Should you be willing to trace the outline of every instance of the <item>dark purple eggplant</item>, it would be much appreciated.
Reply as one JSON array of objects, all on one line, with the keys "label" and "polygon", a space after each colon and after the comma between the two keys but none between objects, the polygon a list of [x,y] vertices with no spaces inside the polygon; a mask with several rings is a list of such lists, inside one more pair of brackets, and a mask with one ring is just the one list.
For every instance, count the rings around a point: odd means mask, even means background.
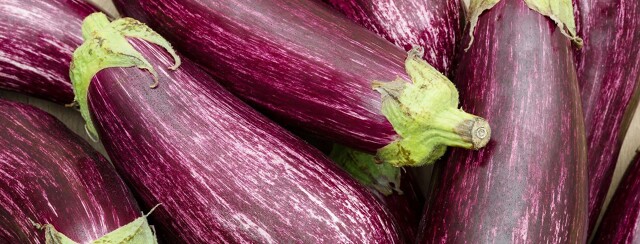
[{"label": "dark purple eggplant", "polygon": [[[122,42],[123,36],[142,38],[159,44],[161,39],[139,22],[127,18],[109,22],[103,14],[89,15],[82,25],[87,40],[74,54],[71,74],[81,111],[89,110],[99,135],[116,168],[147,207],[159,203],[163,204],[150,216],[171,243],[245,242],[332,243],[372,240],[385,243],[397,243],[402,239],[390,213],[374,196],[318,151],[270,121],[230,94],[188,59],[174,71],[165,70],[167,66],[178,67],[172,64],[172,58],[160,47],[133,39],[129,40],[133,46]],[[158,86],[154,89],[148,88],[155,78],[147,71],[157,75]],[[107,68],[114,66],[132,66],[145,67],[148,71],[133,68]],[[81,95],[86,93],[88,108],[83,105]],[[91,74],[103,68],[93,79]]]},{"label": "dark purple eggplant", "polygon": [[613,175],[623,139],[628,127],[623,124],[624,117],[635,110],[637,103],[632,102],[633,95],[638,93],[638,84],[640,80],[640,55],[636,50],[640,44],[640,1],[634,0],[618,0],[614,1],[594,0],[581,0],[577,3],[580,9],[581,34],[584,38],[584,46],[577,55],[578,79],[580,85],[588,147],[589,203],[589,234],[593,231],[612,180]]},{"label": "dark purple eggplant", "polygon": [[[154,243],[155,238],[140,211],[133,197],[110,163],[79,137],[66,128],[63,124],[43,111],[30,106],[8,101],[0,100],[0,243],[46,243],[57,243],[61,240],[85,243],[99,239],[111,243],[120,243],[118,238],[126,237],[141,243]],[[120,236],[106,234],[116,230]]]},{"label": "dark purple eggplant", "polygon": [[436,165],[437,179],[436,186],[421,224],[420,240],[424,243],[585,243],[587,228],[587,194],[586,147],[582,113],[570,39],[563,34],[551,19],[533,10],[522,0],[502,0],[479,17],[474,35],[476,41],[469,46],[467,41],[463,46],[470,49],[461,58],[454,80],[460,91],[463,108],[486,117],[493,127],[492,139],[484,149],[478,151],[452,150],[445,162]]},{"label": "dark purple eggplant", "polygon": [[483,119],[466,113],[458,108],[458,94],[451,82],[421,59],[420,51],[411,51],[409,61],[405,64],[406,52],[336,13],[323,3],[303,0],[274,0],[270,1],[236,0],[177,1],[171,0],[151,1],[117,0],[116,5],[124,13],[149,24],[202,66],[235,95],[289,122],[316,135],[349,147],[372,153],[395,166],[427,164],[440,157],[448,146],[478,149],[484,146],[490,135],[489,126]]},{"label": "dark purple eggplant", "polygon": [[457,45],[462,35],[462,6],[460,0],[419,0],[415,1],[405,0],[375,0],[371,1],[353,0],[325,0],[348,18],[381,36],[398,46],[408,51],[415,45],[422,46],[425,50],[424,59],[435,68],[445,74],[449,74]]},{"label": "dark purple eggplant", "polygon": [[0,89],[12,90],[42,98],[62,104],[70,103],[73,99],[73,93],[69,76],[69,66],[73,50],[83,42],[80,30],[82,19],[96,10],[82,0],[0,0]]},{"label": "dark purple eggplant", "polygon": [[640,149],[638,149],[635,157],[627,169],[615,193],[610,202],[597,231],[594,238],[593,243],[601,243],[605,244],[612,243],[640,243],[640,230],[639,226],[640,220]]}]

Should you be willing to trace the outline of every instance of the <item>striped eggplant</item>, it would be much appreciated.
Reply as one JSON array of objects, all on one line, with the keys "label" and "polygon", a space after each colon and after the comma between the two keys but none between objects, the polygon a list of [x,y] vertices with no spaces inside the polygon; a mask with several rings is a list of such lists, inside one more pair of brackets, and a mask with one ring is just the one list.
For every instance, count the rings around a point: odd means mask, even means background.
[{"label": "striped eggplant", "polygon": [[[396,243],[402,241],[396,226],[388,211],[375,197],[319,152],[267,119],[227,92],[197,66],[188,60],[172,62],[172,57],[162,50],[161,46],[177,57],[168,43],[143,24],[127,17],[110,22],[104,15],[97,13],[87,17],[83,24],[84,42],[74,53],[71,75],[77,101],[83,114],[89,111],[96,125],[97,131],[116,168],[147,207],[159,203],[163,204],[150,216],[171,243],[249,242],[270,243],[339,243],[366,240],[387,243]],[[161,45],[157,46],[131,38],[130,45],[124,37],[133,37]],[[157,83],[156,89],[149,88],[149,83]]]},{"label": "striped eggplant", "polygon": [[605,244],[610,243],[640,243],[640,179],[640,149],[638,149],[635,157],[627,169],[604,215],[599,227],[596,232],[595,236],[592,243],[601,243]]},{"label": "striped eggplant", "polygon": [[[469,44],[470,39],[462,45],[469,50],[464,53],[455,75],[455,81],[460,90],[464,108],[486,117],[494,129],[492,138],[486,148],[478,151],[452,150],[445,163],[436,165],[438,178],[435,189],[422,221],[420,237],[422,243],[586,243],[587,212],[586,147],[582,114],[571,43],[562,32],[571,34],[572,30],[560,31],[551,19],[539,13],[531,5],[544,1],[503,0],[496,3],[478,19],[474,34],[476,42]],[[484,8],[472,1],[470,10]],[[572,13],[569,3],[566,12]],[[468,16],[478,16],[476,12]]]},{"label": "striped eggplant", "polygon": [[422,46],[425,50],[424,59],[435,68],[444,74],[448,75],[451,68],[457,44],[462,35],[462,6],[460,0],[450,0],[446,1],[438,0],[375,0],[371,1],[353,0],[324,0],[351,20],[372,31],[398,46],[408,51],[415,45]]},{"label": "striped eggplant", "polygon": [[8,101],[0,100],[0,160],[0,243],[73,243],[71,242],[86,243],[96,240],[102,243],[121,243],[123,237],[139,243],[155,243],[155,238],[144,217],[142,217],[134,198],[109,162],[79,137],[66,128],[63,124],[43,111],[30,106]]},{"label": "striped eggplant", "polygon": [[577,2],[580,9],[581,34],[584,38],[584,46],[577,55],[578,80],[580,85],[583,110],[584,110],[588,150],[589,198],[589,233],[592,233],[611,183],[617,160],[628,125],[624,125],[624,118],[634,111],[637,103],[632,102],[632,97],[639,92],[638,85],[640,81],[640,54],[636,51],[640,43],[640,1],[634,0],[581,0]]},{"label": "striped eggplant", "polygon": [[447,78],[421,59],[423,52],[412,50],[407,60],[406,52],[345,18],[325,4],[317,1],[295,0],[258,1],[254,0],[168,0],[152,1],[118,0],[114,3],[125,14],[139,19],[157,29],[188,56],[201,65],[235,95],[322,138],[371,153],[377,152],[379,159],[397,166],[410,165],[415,166],[430,163],[444,154],[447,146],[478,149],[484,146],[490,136],[490,128],[484,119],[466,113],[458,108],[458,94],[453,85]]},{"label": "striped eggplant", "polygon": [[73,94],[69,76],[69,65],[72,53],[82,42],[80,27],[83,18],[96,10],[82,0],[0,0],[0,89],[12,90],[50,100],[61,104],[70,103],[73,99]]}]

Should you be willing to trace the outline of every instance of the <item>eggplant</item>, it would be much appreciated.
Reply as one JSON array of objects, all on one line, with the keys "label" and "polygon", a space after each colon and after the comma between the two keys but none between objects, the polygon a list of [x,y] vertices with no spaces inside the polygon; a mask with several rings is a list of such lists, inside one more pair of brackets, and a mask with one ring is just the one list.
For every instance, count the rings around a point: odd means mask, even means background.
[{"label": "eggplant", "polygon": [[586,146],[581,105],[570,39],[547,17],[530,8],[530,3],[520,0],[502,0],[479,17],[474,34],[476,42],[469,44],[470,39],[462,45],[470,49],[461,58],[454,80],[460,91],[463,108],[485,117],[492,124],[493,134],[488,146],[479,151],[453,150],[442,164],[436,164],[437,178],[434,191],[421,223],[420,242],[428,243],[586,243],[587,195]]},{"label": "eggplant", "polygon": [[63,104],[73,102],[73,93],[68,74],[72,53],[82,42],[80,27],[83,18],[96,11],[88,4],[81,0],[50,0],[46,1],[34,0],[0,0],[0,44],[0,89],[16,91]]},{"label": "eggplant", "polygon": [[[246,242],[331,243],[370,240],[386,243],[399,243],[402,237],[387,209],[366,189],[350,177],[321,153],[269,120],[229,93],[196,65],[189,60],[173,63],[176,54],[164,39],[143,24],[130,18],[119,19],[111,22],[103,14],[95,13],[82,22],[86,41],[74,53],[71,75],[75,93],[82,111],[89,112],[98,134],[118,171],[147,208],[157,203],[163,203],[150,217],[170,243]],[[162,45],[158,46],[137,39],[142,39]],[[152,89],[148,86],[157,82],[157,87]],[[166,70],[170,65],[174,71]]]},{"label": "eggplant", "polygon": [[155,238],[145,218],[141,214],[132,194],[109,162],[79,137],[66,128],[60,121],[43,111],[27,105],[0,100],[0,160],[0,243],[65,243],[99,241],[103,243],[121,243],[123,237],[141,243],[155,243]]},{"label": "eggplant", "polygon": [[612,198],[596,232],[592,243],[640,243],[639,229],[637,227],[640,220],[640,201],[637,200],[640,198],[640,148],[636,151],[636,155],[631,163],[628,167],[613,197]]},{"label": "eggplant", "polygon": [[584,46],[577,54],[577,70],[585,119],[588,150],[589,196],[589,234],[593,231],[611,183],[619,153],[630,121],[625,123],[625,116],[631,119],[630,113],[634,112],[637,104],[632,98],[639,93],[640,71],[640,54],[635,51],[640,44],[640,2],[632,0],[607,1],[599,0],[582,0],[577,2],[580,9],[580,19],[581,25],[580,32],[584,39]]},{"label": "eggplant", "polygon": [[431,65],[443,74],[448,75],[451,68],[457,45],[462,36],[462,6],[459,0],[444,1],[438,0],[420,0],[416,1],[404,0],[377,0],[369,1],[347,0],[324,0],[351,20],[383,37],[394,44],[408,51],[415,45],[422,46],[425,50],[424,59]]},{"label": "eggplant", "polygon": [[381,160],[396,166],[412,165],[417,166],[433,162],[445,153],[446,145],[474,149],[483,147],[490,136],[490,128],[484,119],[464,112],[458,108],[458,94],[453,85],[447,78],[421,59],[423,53],[417,48],[411,51],[407,62],[406,53],[401,49],[341,16],[324,3],[300,0],[275,0],[271,1],[237,0],[174,1],[170,0],[152,1],[118,0],[114,3],[122,13],[140,20],[157,30],[186,55],[202,66],[233,94],[258,107],[288,121],[292,125],[334,142],[377,155]]}]

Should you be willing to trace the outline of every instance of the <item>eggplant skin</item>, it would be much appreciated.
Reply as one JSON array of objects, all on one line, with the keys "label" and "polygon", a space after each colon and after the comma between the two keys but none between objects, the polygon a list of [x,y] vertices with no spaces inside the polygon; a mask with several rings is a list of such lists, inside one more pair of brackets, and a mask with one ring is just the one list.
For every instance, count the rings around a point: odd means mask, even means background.
[{"label": "eggplant skin", "polygon": [[486,148],[476,151],[453,149],[445,162],[436,165],[439,176],[431,202],[421,223],[420,242],[428,243],[586,243],[587,214],[586,146],[579,93],[570,41],[557,28],[551,20],[528,8],[523,1],[502,1],[481,16],[474,34],[476,41],[462,58],[454,80],[460,92],[464,109],[487,119],[491,124],[494,135]]},{"label": "eggplant skin", "polygon": [[582,103],[584,111],[588,150],[589,200],[589,233],[592,233],[611,183],[621,146],[628,127],[623,120],[636,109],[637,101],[634,103],[632,98],[640,92],[640,54],[636,51],[640,43],[640,1],[634,0],[581,0],[577,2],[580,9],[580,19],[581,25],[580,34],[584,40],[584,46],[577,55],[578,65],[578,79],[580,84]]},{"label": "eggplant skin", "polygon": [[203,71],[186,59],[176,71],[165,70],[172,65],[170,56],[159,47],[131,39],[134,47],[145,56],[159,73],[159,86],[153,90],[148,87],[154,80],[147,72],[134,68],[109,68],[98,73],[89,86],[89,107],[99,135],[114,164],[125,180],[148,208],[159,203],[163,204],[148,218],[155,220],[156,229],[173,243],[248,242],[273,243],[352,243],[367,242],[396,243],[401,241],[398,230],[389,212],[374,196],[318,151],[267,119],[219,86]]},{"label": "eggplant skin", "polygon": [[638,200],[640,197],[640,151],[638,151],[635,157],[627,169],[606,211],[593,239],[593,243],[640,243],[640,231],[637,227],[640,220],[640,203]]},{"label": "eggplant skin", "polygon": [[30,106],[0,99],[0,243],[45,243],[45,232],[34,227],[30,220],[42,224],[52,224],[58,231],[79,243],[87,243],[97,239],[110,232],[135,220],[141,213],[132,195],[109,162],[79,137],[66,128],[61,122],[45,112]]},{"label": "eggplant skin", "polygon": [[81,25],[82,19],[93,12],[97,11],[84,1],[80,0],[0,0],[0,89],[12,90],[45,99],[62,104],[73,102],[73,93],[69,76],[69,69],[72,53],[82,42]]},{"label": "eggplant skin", "polygon": [[324,0],[349,19],[372,31],[398,46],[408,51],[415,45],[423,46],[425,51],[424,59],[435,68],[447,76],[451,69],[457,45],[462,36],[463,20],[462,7],[460,0],[378,0],[368,1],[354,0]]},{"label": "eggplant skin", "polygon": [[404,66],[406,52],[345,18],[325,4],[316,1],[298,0],[275,0],[267,1],[245,0],[179,0],[142,1],[132,0],[115,0],[115,5],[121,13],[146,23],[194,61],[199,64],[231,92],[242,99],[280,118],[286,119],[291,125],[311,132],[315,135],[353,148],[372,153],[394,141],[398,135],[381,111],[381,94],[372,89],[372,81],[393,81],[399,77],[409,81]]}]

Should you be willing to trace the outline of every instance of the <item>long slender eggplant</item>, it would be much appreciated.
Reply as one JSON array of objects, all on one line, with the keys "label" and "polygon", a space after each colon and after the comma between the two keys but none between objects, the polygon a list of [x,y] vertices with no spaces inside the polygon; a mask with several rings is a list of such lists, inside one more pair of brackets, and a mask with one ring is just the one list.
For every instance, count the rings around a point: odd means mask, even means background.
[{"label": "long slender eggplant", "polygon": [[194,60],[203,66],[224,86],[240,98],[289,121],[293,125],[335,142],[371,153],[376,152],[381,160],[397,166],[429,164],[444,154],[447,146],[477,149],[483,147],[490,136],[490,128],[484,119],[466,113],[458,108],[458,94],[451,82],[427,63],[419,60],[423,55],[418,51],[410,51],[411,62],[404,66],[406,53],[401,49],[341,16],[323,3],[303,0],[274,0],[270,1],[234,0],[177,1],[171,0],[151,1],[119,0],[115,4],[124,13],[151,25]]},{"label": "long slender eggplant", "polygon": [[82,38],[80,30],[82,19],[96,10],[82,0],[0,0],[0,89],[12,90],[46,99],[63,104],[70,103],[73,99],[73,93],[68,74],[72,53],[82,42]]},{"label": "long slender eggplant", "polygon": [[599,227],[596,232],[593,243],[640,243],[640,188],[640,149],[638,149],[635,157],[627,169],[604,215]]},{"label": "long slender eggplant", "polygon": [[121,243],[123,237],[140,243],[154,243],[155,238],[129,190],[108,161],[79,137],[71,132],[60,122],[43,111],[30,106],[8,101],[0,100],[0,243],[71,243],[66,241],[73,241],[83,243],[99,240],[103,243]]},{"label": "long slender eggplant", "polygon": [[[77,100],[83,115],[89,111],[98,133],[118,170],[147,207],[157,203],[163,204],[149,217],[154,219],[160,231],[166,234],[168,240],[177,243],[239,242],[336,243],[370,240],[386,243],[396,243],[402,239],[390,213],[372,194],[319,152],[264,117],[229,93],[197,66],[188,60],[173,65],[171,58],[162,48],[136,39],[144,39],[162,46],[177,57],[168,43],[140,22],[127,18],[109,22],[104,15],[97,13],[88,17],[83,24],[85,43],[75,51],[71,73]],[[124,36],[137,38],[128,43]],[[156,89],[149,88],[149,83],[154,83],[155,77]],[[129,66],[144,68],[146,72]],[[167,65],[176,70],[166,70]]]},{"label": "long slender eggplant", "polygon": [[624,125],[624,118],[634,111],[637,104],[633,102],[632,97],[639,92],[640,72],[640,54],[636,50],[640,44],[640,2],[633,0],[583,0],[577,1],[580,9],[581,34],[584,38],[584,46],[577,55],[578,79],[581,91],[582,105],[584,111],[588,150],[589,196],[589,234],[593,231],[611,182],[622,143],[628,127]]},{"label": "long slender eggplant", "polygon": [[415,45],[422,46],[425,50],[425,60],[435,68],[445,74],[449,74],[457,44],[461,38],[463,26],[461,25],[463,17],[461,1],[457,0],[444,1],[440,0],[375,0],[371,1],[351,0],[325,0],[348,18],[374,32],[400,47],[408,51]]},{"label": "long slender eggplant", "polygon": [[463,46],[470,49],[463,55],[454,79],[461,93],[463,107],[488,119],[495,130],[487,147],[479,151],[452,150],[445,163],[437,165],[438,178],[431,202],[422,221],[420,240],[426,243],[586,243],[587,213],[586,146],[582,113],[570,39],[578,40],[576,36],[567,39],[551,19],[529,8],[531,3],[520,0],[501,0],[479,17],[474,34],[476,41],[471,44],[469,39]]}]

